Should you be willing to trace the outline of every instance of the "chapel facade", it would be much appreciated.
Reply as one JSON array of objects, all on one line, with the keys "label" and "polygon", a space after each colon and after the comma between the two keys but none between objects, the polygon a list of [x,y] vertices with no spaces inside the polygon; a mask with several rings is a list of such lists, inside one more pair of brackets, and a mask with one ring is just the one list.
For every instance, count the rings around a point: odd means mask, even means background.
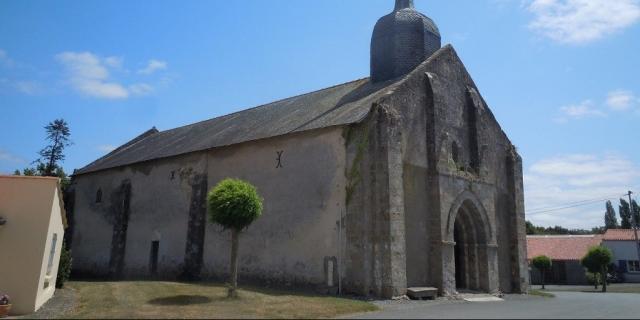
[{"label": "chapel facade", "polygon": [[452,295],[461,290],[522,293],[527,291],[528,276],[524,211],[522,159],[499,125],[452,46],[442,46],[437,24],[414,8],[413,0],[396,0],[393,11],[377,21],[371,41],[371,77],[354,81],[163,132],[153,128],[74,173],[69,218],[72,229],[71,239],[75,276],[121,279],[224,279],[228,274],[230,239],[228,232],[206,221],[206,192],[226,177],[240,178],[254,184],[264,199],[264,214],[240,236],[239,281],[381,297],[403,296],[409,287],[436,287],[441,295]]}]

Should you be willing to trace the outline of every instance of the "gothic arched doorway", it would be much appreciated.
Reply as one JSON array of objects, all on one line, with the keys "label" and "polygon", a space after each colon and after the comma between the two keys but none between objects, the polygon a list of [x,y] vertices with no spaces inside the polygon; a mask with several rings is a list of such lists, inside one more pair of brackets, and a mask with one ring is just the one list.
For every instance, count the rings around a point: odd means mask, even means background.
[{"label": "gothic arched doorway", "polygon": [[464,290],[491,292],[489,280],[490,265],[489,260],[488,250],[490,239],[487,222],[481,215],[481,213],[471,200],[465,200],[459,207],[455,213],[455,219],[453,225],[454,256],[453,271],[455,274],[455,288],[458,292]]}]

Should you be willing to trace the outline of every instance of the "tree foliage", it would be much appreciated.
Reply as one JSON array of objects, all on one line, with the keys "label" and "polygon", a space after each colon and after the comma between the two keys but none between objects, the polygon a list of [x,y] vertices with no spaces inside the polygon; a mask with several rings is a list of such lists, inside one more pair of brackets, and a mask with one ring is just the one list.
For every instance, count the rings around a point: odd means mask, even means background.
[{"label": "tree foliage", "polygon": [[544,255],[539,256],[535,257],[532,260],[532,265],[542,272],[551,268],[552,266],[552,260],[548,257]]},{"label": "tree foliage", "polygon": [[633,214],[635,218],[635,226],[637,229],[640,225],[640,207],[634,198],[631,203],[631,207]]},{"label": "tree foliage", "polygon": [[526,220],[526,229],[527,235],[578,235],[599,234],[603,234],[605,230],[605,227],[595,227],[590,230],[578,229],[568,229],[560,226],[548,227],[535,226],[530,222]]},{"label": "tree foliage", "polygon": [[624,199],[620,199],[619,214],[621,218],[621,228],[624,229],[631,229],[632,223],[632,218],[629,203]]},{"label": "tree foliage", "polygon": [[262,200],[258,194],[256,188],[250,184],[241,180],[235,179],[225,179],[210,191],[207,196],[207,203],[209,215],[211,222],[216,223],[231,231],[230,279],[228,293],[228,297],[233,298],[237,296],[237,260],[239,241],[239,233],[246,228],[256,219],[262,214]]},{"label": "tree foliage", "polygon": [[545,289],[545,279],[546,271],[552,268],[552,260],[548,257],[544,255],[540,255],[542,256],[537,256],[532,259],[532,265],[540,271],[542,282],[542,289]]},{"label": "tree foliage", "polygon": [[618,220],[617,219],[615,210],[610,200],[606,202],[605,224],[605,229],[615,229],[619,228]]},{"label": "tree foliage", "polygon": [[57,119],[48,124],[45,128],[47,134],[46,138],[49,144],[39,151],[40,158],[37,161],[39,167],[42,166],[42,176],[56,176],[56,170],[59,168],[58,163],[65,160],[64,149],[72,144],[70,140],[70,130],[68,125],[64,119]]},{"label": "tree foliage", "polygon": [[59,262],[57,278],[56,279],[56,288],[63,288],[64,284],[70,277],[72,266],[72,258],[70,250],[68,250],[66,245],[67,244],[63,243]]},{"label": "tree foliage", "polygon": [[[34,161],[35,167],[27,167],[22,170],[22,175],[27,176],[44,176],[57,177],[61,179],[61,187],[64,192],[70,184],[69,178],[60,164],[65,158],[64,150],[68,146],[72,144],[70,140],[70,130],[66,122],[62,119],[57,119],[45,126],[47,137],[49,144],[39,152],[40,158]],[[21,175],[19,170],[15,170],[13,175]]]},{"label": "tree foliage", "polygon": [[606,283],[608,267],[611,263],[613,259],[613,255],[611,251],[607,248],[603,246],[595,246],[590,248],[586,255],[581,259],[581,263],[589,273],[596,273],[600,274],[600,278],[602,281],[603,292],[606,292],[607,283]]},{"label": "tree foliage", "polygon": [[210,191],[207,198],[207,202],[210,220],[222,226],[226,229],[234,229],[238,231],[245,229],[256,219],[262,214],[262,201],[257,192],[256,188],[250,184],[241,180],[235,179],[225,179],[218,184],[215,188]]}]

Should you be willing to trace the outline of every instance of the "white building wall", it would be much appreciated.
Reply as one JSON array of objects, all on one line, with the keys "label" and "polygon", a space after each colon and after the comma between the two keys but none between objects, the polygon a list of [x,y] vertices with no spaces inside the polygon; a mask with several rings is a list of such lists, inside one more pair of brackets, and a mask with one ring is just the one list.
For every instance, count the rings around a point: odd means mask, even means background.
[{"label": "white building wall", "polygon": [[[621,260],[628,261],[638,261],[639,259],[635,241],[617,241],[605,240],[602,244],[611,250],[614,256],[614,262],[617,266]],[[624,274],[625,278],[625,282],[633,282],[640,283],[640,272],[628,272]]]},{"label": "white building wall", "polygon": [[54,260],[54,267],[51,272],[53,280],[49,287],[44,289],[44,275],[51,250],[51,240],[53,232],[58,232],[58,239],[54,254],[59,260],[60,248],[64,234],[61,215],[62,204],[58,197],[58,178],[0,176],[0,216],[4,217],[7,221],[5,225],[0,227],[0,246],[1,250],[0,271],[0,292],[8,294],[11,298],[12,307],[11,314],[16,315],[33,313],[52,296],[55,289],[55,281],[58,260]]},{"label": "white building wall", "polygon": [[60,258],[64,235],[64,227],[62,219],[62,214],[63,207],[61,199],[62,195],[59,189],[55,187],[55,192],[52,205],[45,244],[43,248],[43,257],[41,265],[38,287],[38,291],[35,304],[35,309],[38,309],[54,295]]}]

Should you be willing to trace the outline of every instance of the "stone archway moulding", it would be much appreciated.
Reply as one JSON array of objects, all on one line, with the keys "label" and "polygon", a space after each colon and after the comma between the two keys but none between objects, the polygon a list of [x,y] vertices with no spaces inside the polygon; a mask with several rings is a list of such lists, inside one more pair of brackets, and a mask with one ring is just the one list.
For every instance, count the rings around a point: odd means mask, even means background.
[{"label": "stone archway moulding", "polygon": [[490,246],[494,246],[496,242],[490,221],[485,208],[474,193],[470,190],[466,190],[457,196],[456,200],[454,201],[448,214],[445,241],[450,243],[454,243],[454,227],[457,216],[461,207],[468,201],[472,203],[476,212],[479,216],[479,218],[482,222],[483,226],[480,226],[485,233],[487,238],[487,244]]}]

